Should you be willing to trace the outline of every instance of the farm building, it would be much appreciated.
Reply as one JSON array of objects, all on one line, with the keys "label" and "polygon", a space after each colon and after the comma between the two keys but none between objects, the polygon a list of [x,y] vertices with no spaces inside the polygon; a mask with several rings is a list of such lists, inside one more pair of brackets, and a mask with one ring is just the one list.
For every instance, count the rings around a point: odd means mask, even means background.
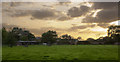
[{"label": "farm building", "polygon": [[87,41],[86,41],[78,41],[77,44],[80,45],[86,45],[91,43]]},{"label": "farm building", "polygon": [[77,39],[58,39],[57,42],[58,45],[67,45],[71,44],[72,45],[76,45],[78,41]]},{"label": "farm building", "polygon": [[102,45],[106,42],[100,41],[90,41],[90,44],[95,45]]},{"label": "farm building", "polygon": [[78,41],[77,39],[72,39],[69,41],[71,45],[77,45]]},{"label": "farm building", "polygon": [[19,46],[20,45],[36,45],[40,43],[36,41],[17,41],[17,45]]}]

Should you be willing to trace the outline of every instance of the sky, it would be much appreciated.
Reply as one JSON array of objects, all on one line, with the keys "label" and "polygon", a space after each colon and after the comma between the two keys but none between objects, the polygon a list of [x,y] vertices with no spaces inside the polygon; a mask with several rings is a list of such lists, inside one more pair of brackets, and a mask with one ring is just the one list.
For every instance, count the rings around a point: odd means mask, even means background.
[{"label": "sky", "polygon": [[100,37],[107,36],[107,31],[109,26],[112,25],[117,25],[118,23],[118,4],[115,2],[73,2],[75,3],[71,2],[5,2],[3,3],[2,4],[2,23],[0,24],[4,25],[2,26],[7,28],[5,29],[10,29],[13,27],[18,27],[22,28],[26,30],[28,30],[33,33],[36,37],[41,36],[41,34],[48,31],[49,30],[53,30],[58,32],[56,33],[60,36],[66,34],[68,34],[75,38],[80,37],[85,40],[85,39],[89,38],[93,38],[96,39]]}]

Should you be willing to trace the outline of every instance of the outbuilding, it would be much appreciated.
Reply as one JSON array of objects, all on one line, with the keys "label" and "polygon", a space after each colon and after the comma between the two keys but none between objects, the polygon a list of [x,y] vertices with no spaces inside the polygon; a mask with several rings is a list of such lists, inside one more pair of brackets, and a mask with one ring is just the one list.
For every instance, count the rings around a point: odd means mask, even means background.
[{"label": "outbuilding", "polygon": [[40,43],[36,41],[17,41],[17,45],[19,46],[20,45],[38,45]]}]

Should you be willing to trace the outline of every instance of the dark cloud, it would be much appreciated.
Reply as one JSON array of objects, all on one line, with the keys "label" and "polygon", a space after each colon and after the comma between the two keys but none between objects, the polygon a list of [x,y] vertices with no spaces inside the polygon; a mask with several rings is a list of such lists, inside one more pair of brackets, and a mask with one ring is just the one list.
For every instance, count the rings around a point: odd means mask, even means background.
[{"label": "dark cloud", "polygon": [[21,10],[15,10],[14,13],[11,14],[12,17],[22,17],[30,15],[31,11],[27,10],[29,11]]},{"label": "dark cloud", "polygon": [[69,20],[72,18],[63,13],[59,11],[51,10],[41,10],[39,11],[34,11],[32,14],[32,18],[35,19],[39,19],[52,20],[64,21]]},{"label": "dark cloud", "polygon": [[[6,10],[4,11],[9,12],[10,15],[15,17],[19,17],[26,16],[30,15],[32,17],[29,19],[34,20],[34,19],[49,20],[53,20],[64,21],[69,20],[75,17],[86,16],[86,17],[87,18],[83,19],[83,23],[109,23],[118,19],[117,16],[118,18],[117,14],[118,16],[118,10],[117,6],[118,6],[116,2],[94,2],[92,7],[89,7],[82,5],[79,7],[73,7],[68,10],[67,14],[63,14],[63,13],[54,9],[50,9],[50,8],[45,9],[41,8],[40,10],[17,10],[13,8],[4,9],[8,7],[5,6],[3,11]],[[104,9],[98,13],[96,17],[92,17],[92,15],[88,15],[86,14],[93,10],[97,10],[95,9]],[[22,4],[20,3],[11,3],[10,2],[11,6],[18,6]],[[61,0],[57,0],[60,2],[61,2]],[[65,3],[69,2],[69,0],[66,2]],[[25,2],[24,4],[26,4]]]},{"label": "dark cloud", "polygon": [[72,18],[64,14],[62,15],[58,18],[58,20],[63,21],[70,20]]},{"label": "dark cloud", "polygon": [[16,8],[22,5],[23,5],[23,6],[28,4],[29,3],[19,2],[4,2],[2,5],[2,13],[8,15],[8,16],[17,17],[30,15],[28,14],[31,13],[30,10],[26,10],[22,9],[18,8],[20,9]]},{"label": "dark cloud", "polygon": [[106,23],[98,23],[97,26],[99,26],[103,28],[107,28],[111,25],[110,24]]},{"label": "dark cloud", "polygon": [[49,19],[56,16],[55,12],[47,10],[38,10],[40,11],[35,11],[32,13],[32,17],[38,19],[48,19],[49,17]]},{"label": "dark cloud", "polygon": [[[4,9],[2,10],[5,12],[7,12],[7,14],[13,17],[18,17],[31,16],[30,20],[31,19],[32,20],[36,19],[47,20],[53,20],[64,21],[72,19],[72,17],[78,17],[86,14],[87,12],[87,10],[88,12],[90,8],[86,6],[81,6],[78,8],[79,7],[74,7],[70,9],[69,10],[67,14],[65,14],[60,11],[54,10],[56,9],[51,9],[51,7],[47,8],[49,7],[43,9],[44,8],[39,7],[42,9],[36,9],[34,7],[33,11],[32,9],[30,10],[18,9],[17,6],[20,7],[21,5],[24,6],[22,4],[26,5],[30,3],[18,3],[18,4],[13,2],[13,3],[4,3],[3,6]],[[63,3],[67,3],[71,1],[66,1]],[[43,7],[46,7],[46,5],[43,5]],[[8,4],[9,4],[7,7],[5,6]],[[59,2],[61,2],[60,0]]]},{"label": "dark cloud", "polygon": [[52,10],[46,10],[48,9],[44,10],[16,10],[15,13],[12,14],[12,16],[17,17],[27,16],[30,15],[34,18],[37,19],[41,19],[50,18],[56,16],[56,14],[54,13],[57,13]]},{"label": "dark cloud", "polygon": [[111,10],[103,10],[97,13],[96,17],[92,17],[92,15],[89,15],[85,17],[87,18],[83,19],[83,21],[81,22],[86,23],[109,23],[117,20],[118,18],[118,10],[114,9],[109,9]]},{"label": "dark cloud", "polygon": [[11,2],[9,3],[11,7],[17,6],[21,4],[21,2]]},{"label": "dark cloud", "polygon": [[68,31],[75,31],[79,29],[85,29],[91,27],[91,28],[97,26],[94,24],[90,25],[83,25],[79,26],[73,25],[73,27],[69,28]]},{"label": "dark cloud", "polygon": [[[98,26],[100,26],[104,28],[106,28],[108,26],[108,23],[113,22],[117,20],[118,20],[118,3],[114,2],[95,2],[92,7],[92,10],[103,9],[101,11],[97,13],[96,17],[92,17],[93,13],[89,15],[85,16],[87,17],[83,19],[82,23],[98,23]],[[103,26],[103,25],[107,25],[107,26]]]},{"label": "dark cloud", "polygon": [[31,19],[32,20],[36,19],[47,20],[54,20],[63,21],[71,19],[70,17],[63,13],[62,12],[50,9],[46,9],[36,10],[12,10],[14,11],[7,9],[5,9],[6,12],[10,12],[8,13],[7,14],[13,17],[18,17],[31,16],[30,20]]},{"label": "dark cloud", "polygon": [[79,7],[73,7],[68,10],[68,15],[72,17],[79,17],[83,15],[84,15],[89,12],[90,8],[86,6],[83,6],[83,5]]},{"label": "dark cloud", "polygon": [[[62,20],[68,17],[67,16],[64,16],[64,14],[62,14],[62,13],[54,10],[50,10],[50,9],[43,9],[43,10],[15,10],[14,13],[10,14],[10,16],[12,16],[12,17],[24,17],[24,16],[28,16],[29,15],[32,17],[29,19],[34,20],[34,19],[44,19],[44,20],[48,20],[48,19],[51,20],[51,19],[57,19],[61,15],[62,17],[61,19],[58,19],[58,20]],[[63,19],[62,18],[63,18]]]},{"label": "dark cloud", "polygon": [[3,7],[5,5],[11,6],[9,7],[14,7],[22,5],[25,5],[33,3],[34,2],[2,2],[3,4],[2,3]]},{"label": "dark cloud", "polygon": [[[27,4],[30,4],[28,3],[18,3],[18,4],[13,2],[11,3],[3,3],[3,8],[2,9],[4,14],[9,15],[7,16],[18,17],[31,16],[30,20],[31,19],[32,20],[36,19],[47,20],[55,20],[64,21],[69,19],[67,15],[62,13],[61,11],[58,11],[54,9],[51,9],[51,7],[47,8],[49,7],[44,6],[40,6],[40,9],[36,8],[31,9],[27,8]],[[19,6],[21,6],[25,5],[26,9],[21,9],[23,8]],[[31,5],[34,3],[30,3]],[[20,7],[21,8],[16,8],[19,7]]]},{"label": "dark cloud", "polygon": [[6,7],[10,6],[8,7],[14,7],[20,5],[20,2],[2,2],[2,6],[8,6]]},{"label": "dark cloud", "polygon": [[69,0],[56,0],[58,1],[60,5],[67,5],[72,2]]},{"label": "dark cloud", "polygon": [[96,9],[109,9],[114,8],[118,8],[118,2],[94,2],[93,7],[91,8]]}]

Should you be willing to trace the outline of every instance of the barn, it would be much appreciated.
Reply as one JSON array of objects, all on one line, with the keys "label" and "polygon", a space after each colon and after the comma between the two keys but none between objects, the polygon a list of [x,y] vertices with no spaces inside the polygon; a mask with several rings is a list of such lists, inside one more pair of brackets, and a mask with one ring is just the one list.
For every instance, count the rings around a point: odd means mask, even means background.
[{"label": "barn", "polygon": [[91,43],[88,41],[78,41],[77,44],[80,45],[87,45]]},{"label": "barn", "polygon": [[36,41],[17,41],[17,46],[22,45],[38,45],[40,43]]}]

